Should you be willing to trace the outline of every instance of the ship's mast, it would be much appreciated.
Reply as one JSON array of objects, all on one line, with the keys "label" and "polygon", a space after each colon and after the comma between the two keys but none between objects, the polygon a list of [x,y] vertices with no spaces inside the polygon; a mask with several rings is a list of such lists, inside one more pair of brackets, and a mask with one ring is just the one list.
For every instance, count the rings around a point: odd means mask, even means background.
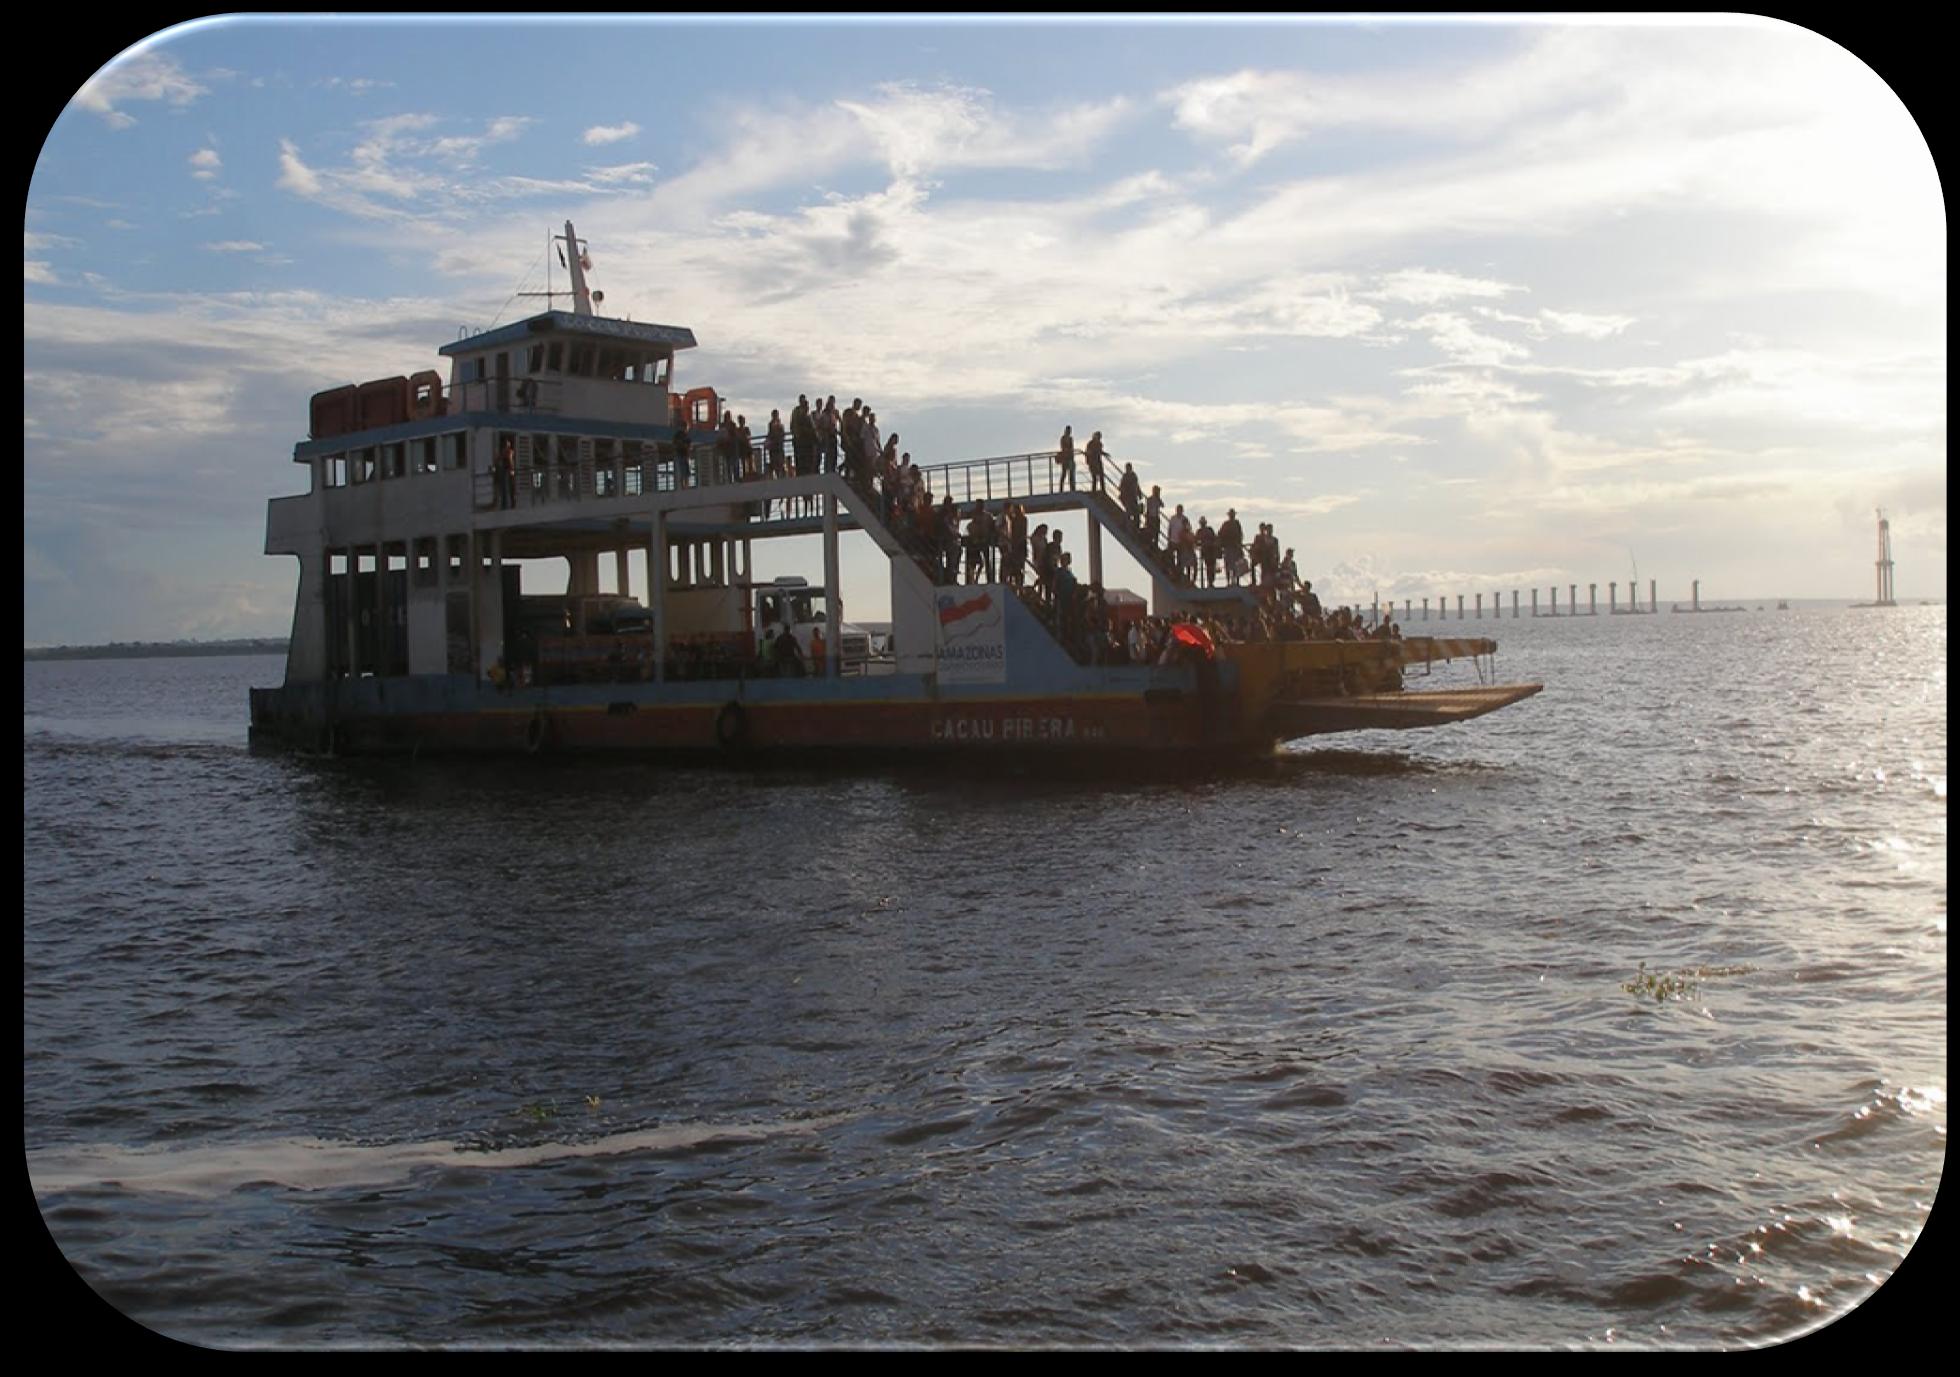
[{"label": "ship's mast", "polygon": [[566,262],[572,279],[573,311],[576,316],[593,316],[593,299],[584,274],[590,267],[589,255],[580,244],[575,234],[573,223],[567,219],[563,238],[566,248]]},{"label": "ship's mast", "polygon": [[564,236],[551,236],[546,256],[547,288],[544,292],[517,292],[518,297],[544,297],[549,310],[555,308],[555,297],[562,294],[552,290],[550,272],[550,254],[555,251],[560,263],[568,268],[572,282],[573,314],[592,317],[594,304],[604,300],[604,292],[590,292],[585,276],[591,267],[589,252],[582,246],[575,233],[573,223],[567,220]]}]

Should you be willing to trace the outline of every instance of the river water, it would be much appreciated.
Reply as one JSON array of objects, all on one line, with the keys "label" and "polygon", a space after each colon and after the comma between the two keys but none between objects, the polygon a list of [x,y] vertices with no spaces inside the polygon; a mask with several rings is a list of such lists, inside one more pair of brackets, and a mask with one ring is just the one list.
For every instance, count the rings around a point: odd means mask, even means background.
[{"label": "river water", "polygon": [[967,769],[730,772],[617,764],[314,761],[246,750],[247,686],[279,681],[277,657],[26,664],[24,671],[24,1146],[43,1221],[63,1256],[98,1295],[156,1332],[212,1345],[1750,1346],[1810,1331],[1868,1298],[1913,1247],[1939,1185],[1946,1149],[1946,609],[1910,608],[1465,624],[1501,637],[1500,670],[1548,685],[1538,698],[1468,725],[1302,743],[1276,762],[1204,778],[1082,779],[1063,769],[975,779]]}]

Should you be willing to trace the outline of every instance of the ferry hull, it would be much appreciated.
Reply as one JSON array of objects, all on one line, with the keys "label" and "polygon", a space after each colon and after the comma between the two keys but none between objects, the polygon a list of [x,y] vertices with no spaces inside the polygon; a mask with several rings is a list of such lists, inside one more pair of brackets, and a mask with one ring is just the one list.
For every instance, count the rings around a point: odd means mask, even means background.
[{"label": "ferry hull", "polygon": [[1538,692],[1538,685],[1485,686],[1426,693],[1399,690],[1402,662],[1484,652],[1487,642],[1230,644],[1216,663],[1179,667],[1083,667],[1029,674],[991,686],[947,685],[933,675],[902,674],[571,684],[502,690],[465,675],[342,678],[252,691],[252,740],[326,754],[409,753],[573,754],[664,753],[739,757],[821,752],[909,754],[972,753],[1123,756],[1175,753],[1220,756],[1268,753],[1281,741],[1331,732],[1437,726],[1482,715]]},{"label": "ferry hull", "polygon": [[457,703],[451,695],[374,694],[371,680],[349,693],[334,685],[253,691],[253,742],[330,754],[427,752],[513,754],[707,754],[727,756],[814,752],[1095,754],[1271,750],[1275,738],[1261,730],[1241,730],[1215,696],[1209,701],[1196,687],[1096,694],[1046,694],[976,698],[788,695],[770,684],[689,685],[685,699],[666,696],[646,685],[622,685],[583,691],[525,690],[507,694],[485,689],[479,703]]}]

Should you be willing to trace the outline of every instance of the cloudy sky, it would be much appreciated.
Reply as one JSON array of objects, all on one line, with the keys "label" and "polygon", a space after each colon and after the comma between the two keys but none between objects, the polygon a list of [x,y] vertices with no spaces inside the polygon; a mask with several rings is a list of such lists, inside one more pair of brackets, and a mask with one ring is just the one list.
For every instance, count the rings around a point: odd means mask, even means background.
[{"label": "cloudy sky", "polygon": [[[1378,23],[385,23],[210,21],[159,34],[101,69],[54,119],[30,184],[24,250],[24,632],[27,644],[285,633],[295,566],[262,554],[266,499],[303,486],[290,457],[314,390],[429,367],[457,332],[526,314],[512,292],[543,286],[545,236],[568,216],[589,240],[609,311],[693,328],[702,344],[677,365],[681,385],[715,384],[756,422],[803,391],[865,396],[916,458],[949,459],[1045,448],[1069,422],[1199,513],[1271,520],[1321,587],[1362,599],[1627,579],[1632,563],[1674,597],[1858,597],[1870,593],[1874,506],[1892,515],[1900,597],[1946,595],[1946,268],[1944,203],[1924,137],[1883,80],[1832,41],[1771,20],[1654,24]],[[846,569],[851,613],[881,618],[886,592],[868,558]]]}]

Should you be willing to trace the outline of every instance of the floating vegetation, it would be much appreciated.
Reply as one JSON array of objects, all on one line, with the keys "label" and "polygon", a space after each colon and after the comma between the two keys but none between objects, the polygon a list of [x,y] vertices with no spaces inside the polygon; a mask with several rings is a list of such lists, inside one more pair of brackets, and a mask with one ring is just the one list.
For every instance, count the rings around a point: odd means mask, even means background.
[{"label": "floating vegetation", "polygon": [[1699,990],[1695,972],[1650,972],[1643,961],[1635,978],[1622,983],[1623,990],[1640,997],[1651,997],[1659,1004],[1671,999],[1692,999]]},{"label": "floating vegetation", "polygon": [[537,1123],[543,1123],[555,1117],[555,1111],[548,1105],[541,1103],[533,1103],[522,1108],[519,1113]]},{"label": "floating vegetation", "polygon": [[1745,964],[1714,966],[1704,965],[1667,972],[1649,971],[1643,961],[1634,979],[1622,982],[1622,989],[1637,996],[1653,998],[1659,1004],[1671,999],[1686,1000],[1698,997],[1701,980],[1752,974],[1756,968]]}]

